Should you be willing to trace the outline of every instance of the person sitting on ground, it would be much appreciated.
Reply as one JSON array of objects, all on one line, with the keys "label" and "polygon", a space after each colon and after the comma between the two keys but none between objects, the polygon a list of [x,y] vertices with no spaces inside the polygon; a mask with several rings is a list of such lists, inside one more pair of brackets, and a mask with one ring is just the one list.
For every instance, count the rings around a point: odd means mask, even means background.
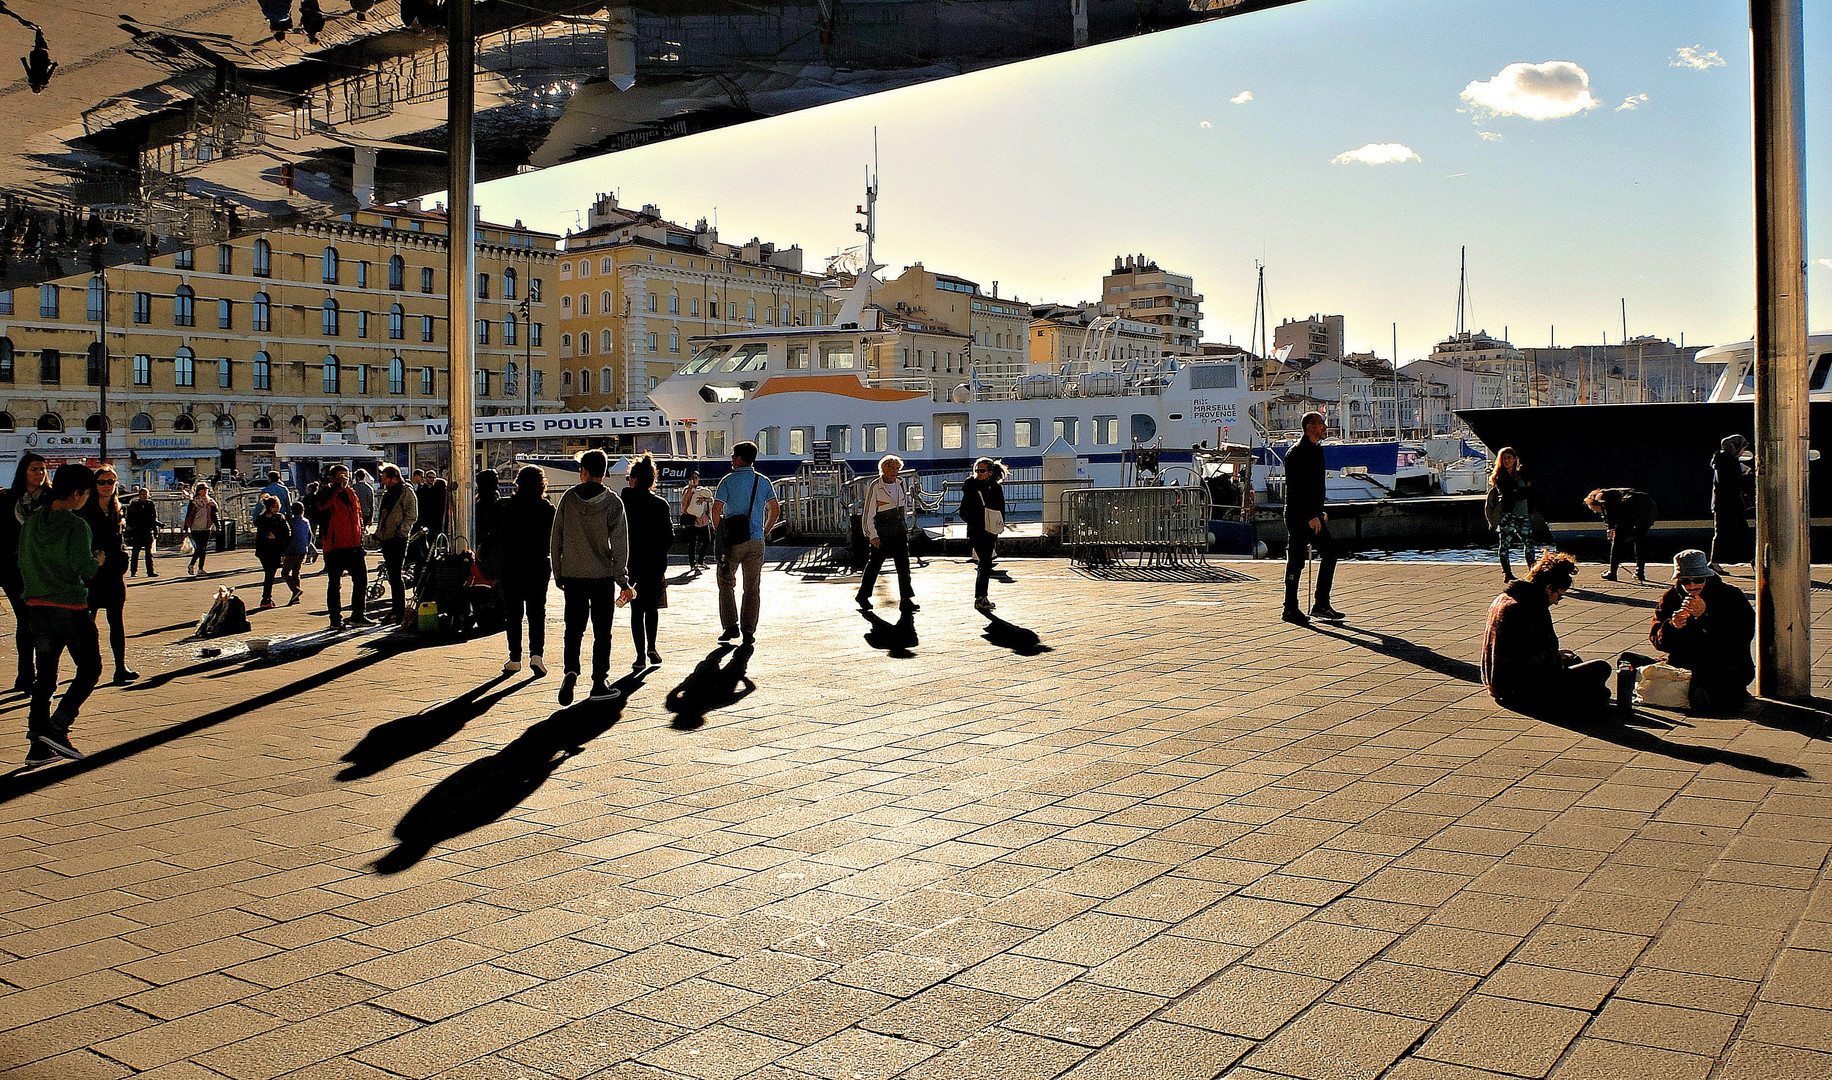
[{"label": "person sitting on ground", "polygon": [[1607,683],[1612,669],[1607,660],[1584,661],[1573,653],[1560,649],[1550,612],[1570,588],[1576,573],[1576,561],[1568,554],[1548,552],[1537,561],[1524,579],[1508,583],[1489,608],[1481,665],[1483,681],[1493,697],[1510,708],[1593,708],[1608,703]]},{"label": "person sitting on ground", "polygon": [[1606,580],[1617,581],[1618,564],[1627,561],[1629,546],[1633,546],[1637,567],[1635,580],[1646,582],[1646,539],[1658,516],[1657,506],[1652,496],[1646,492],[1631,488],[1594,489],[1585,499],[1585,504],[1605,522],[1611,543],[1609,571],[1602,576]]},{"label": "person sitting on ground", "polygon": [[1755,620],[1751,603],[1740,589],[1723,580],[1709,565],[1709,556],[1701,550],[1686,550],[1675,556],[1674,583],[1662,598],[1650,626],[1649,640],[1666,655],[1667,664],[1691,671],[1690,700],[1694,710],[1721,711],[1740,706],[1755,675],[1750,646],[1754,636]]}]

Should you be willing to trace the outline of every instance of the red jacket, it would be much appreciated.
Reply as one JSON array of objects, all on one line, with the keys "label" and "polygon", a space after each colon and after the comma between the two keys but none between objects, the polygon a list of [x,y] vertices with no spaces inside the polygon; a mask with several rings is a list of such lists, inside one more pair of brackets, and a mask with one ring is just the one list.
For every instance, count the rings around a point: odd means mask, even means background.
[{"label": "red jacket", "polygon": [[317,502],[324,519],[321,535],[321,547],[327,551],[361,548],[363,535],[360,505],[355,495],[348,486],[320,491]]}]

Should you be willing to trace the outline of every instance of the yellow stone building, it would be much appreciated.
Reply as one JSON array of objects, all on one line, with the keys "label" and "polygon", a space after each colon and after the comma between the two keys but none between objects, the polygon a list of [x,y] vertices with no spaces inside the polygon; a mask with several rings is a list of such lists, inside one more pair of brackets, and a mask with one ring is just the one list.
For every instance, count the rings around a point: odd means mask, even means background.
[{"label": "yellow stone building", "polygon": [[[0,293],[0,437],[26,432],[101,432],[101,367],[92,348],[100,331],[106,343],[108,456],[126,463],[136,483],[168,469],[180,478],[267,468],[275,445],[344,434],[351,442],[358,422],[445,415],[448,389],[446,215],[403,204],[271,230],[218,245],[159,254],[149,264],[109,268],[104,279],[87,274],[59,278],[38,287]],[[561,407],[550,330],[558,235],[480,221],[477,262],[476,403],[480,416],[527,409],[547,411]]]},{"label": "yellow stone building", "polygon": [[600,195],[590,210],[586,230],[567,235],[548,301],[558,333],[559,392],[572,410],[652,408],[647,392],[691,356],[690,338],[743,330],[748,327],[830,324],[838,306],[820,291],[821,277],[803,272],[801,248],[778,249],[755,239],[744,245],[725,244],[703,218],[691,229],[665,220],[654,205],[635,210],[621,208],[613,195]]}]

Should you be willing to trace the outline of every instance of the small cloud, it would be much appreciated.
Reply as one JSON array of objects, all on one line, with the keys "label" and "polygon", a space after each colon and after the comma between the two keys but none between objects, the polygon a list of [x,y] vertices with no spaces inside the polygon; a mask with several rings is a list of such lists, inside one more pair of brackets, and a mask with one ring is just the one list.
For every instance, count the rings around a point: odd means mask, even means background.
[{"label": "small cloud", "polygon": [[1211,129],[1213,125],[1209,120],[1201,120],[1198,126],[1202,129]]},{"label": "small cloud", "polygon": [[1332,159],[1332,164],[1344,164],[1359,163],[1373,165],[1396,163],[1422,160],[1410,147],[1396,143],[1370,143],[1356,149],[1342,153]]},{"label": "small cloud", "polygon": [[1628,96],[1614,111],[1634,111],[1642,104],[1649,100],[1649,96],[1643,93]]},{"label": "small cloud", "polygon": [[1816,264],[1821,266],[1829,270],[1832,270],[1832,258],[1819,258],[1821,259],[1814,260]]},{"label": "small cloud", "polygon": [[1689,68],[1701,71],[1720,66],[1725,66],[1726,62],[1716,50],[1704,51],[1700,45],[1679,47],[1670,63],[1671,67]]},{"label": "small cloud", "polygon": [[1482,140],[1492,142],[1497,141],[1501,141],[1503,137],[1501,133],[1490,131],[1479,131],[1478,134]]},{"label": "small cloud", "polygon": [[1249,91],[1244,90],[1230,99],[1230,103],[1238,105],[1247,103],[1253,101],[1253,94]]},{"label": "small cloud", "polygon": [[1562,118],[1598,107],[1601,103],[1590,94],[1588,73],[1580,66],[1570,61],[1549,61],[1538,64],[1516,63],[1503,68],[1493,79],[1470,82],[1459,96],[1480,115],[1491,117],[1512,115],[1537,120]]}]

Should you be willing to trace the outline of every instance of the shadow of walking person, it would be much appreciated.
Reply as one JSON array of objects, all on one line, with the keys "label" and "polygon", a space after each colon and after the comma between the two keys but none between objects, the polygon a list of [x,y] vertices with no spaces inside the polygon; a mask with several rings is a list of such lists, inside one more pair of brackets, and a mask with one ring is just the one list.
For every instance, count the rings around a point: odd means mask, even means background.
[{"label": "shadow of walking person", "polygon": [[899,620],[894,624],[882,618],[870,610],[861,610],[861,614],[870,625],[864,637],[867,643],[874,648],[886,652],[891,658],[906,659],[915,657],[914,647],[919,644],[919,637],[914,625],[913,613],[907,610],[901,611]]},{"label": "shadow of walking person", "polygon": [[1343,631],[1320,622],[1312,622],[1310,629],[1324,636],[1331,637],[1393,659],[1404,661],[1430,671],[1463,681],[1480,684],[1482,680],[1482,671],[1478,664],[1453,658],[1426,647],[1415,644],[1404,639],[1359,628],[1352,631]]},{"label": "shadow of walking person", "polygon": [[986,614],[987,627],[982,636],[989,642],[1023,657],[1034,656],[1053,651],[1051,647],[1043,644],[1036,632],[1009,622],[991,614]]},{"label": "shadow of walking person", "polygon": [[491,688],[508,681],[506,675],[499,675],[457,697],[412,714],[388,721],[370,730],[341,760],[349,764],[335,778],[344,782],[372,776],[401,761],[437,747],[464,728],[468,722],[484,714],[500,700],[531,680],[490,693]]},{"label": "shadow of walking person", "polygon": [[676,730],[691,731],[703,726],[708,712],[728,707],[752,693],[757,686],[747,675],[748,663],[754,652],[753,647],[721,645],[708,654],[667,696],[664,707],[674,715],[672,725]]},{"label": "shadow of walking person", "polygon": [[393,830],[398,846],[372,864],[371,869],[383,875],[397,874],[417,864],[434,846],[497,820],[538,790],[565,760],[584,751],[585,746],[609,730],[620,717],[624,703],[643,681],[634,673],[612,684],[620,693],[612,699],[589,699],[555,712],[491,756],[472,762],[444,779],[410,808]]}]

